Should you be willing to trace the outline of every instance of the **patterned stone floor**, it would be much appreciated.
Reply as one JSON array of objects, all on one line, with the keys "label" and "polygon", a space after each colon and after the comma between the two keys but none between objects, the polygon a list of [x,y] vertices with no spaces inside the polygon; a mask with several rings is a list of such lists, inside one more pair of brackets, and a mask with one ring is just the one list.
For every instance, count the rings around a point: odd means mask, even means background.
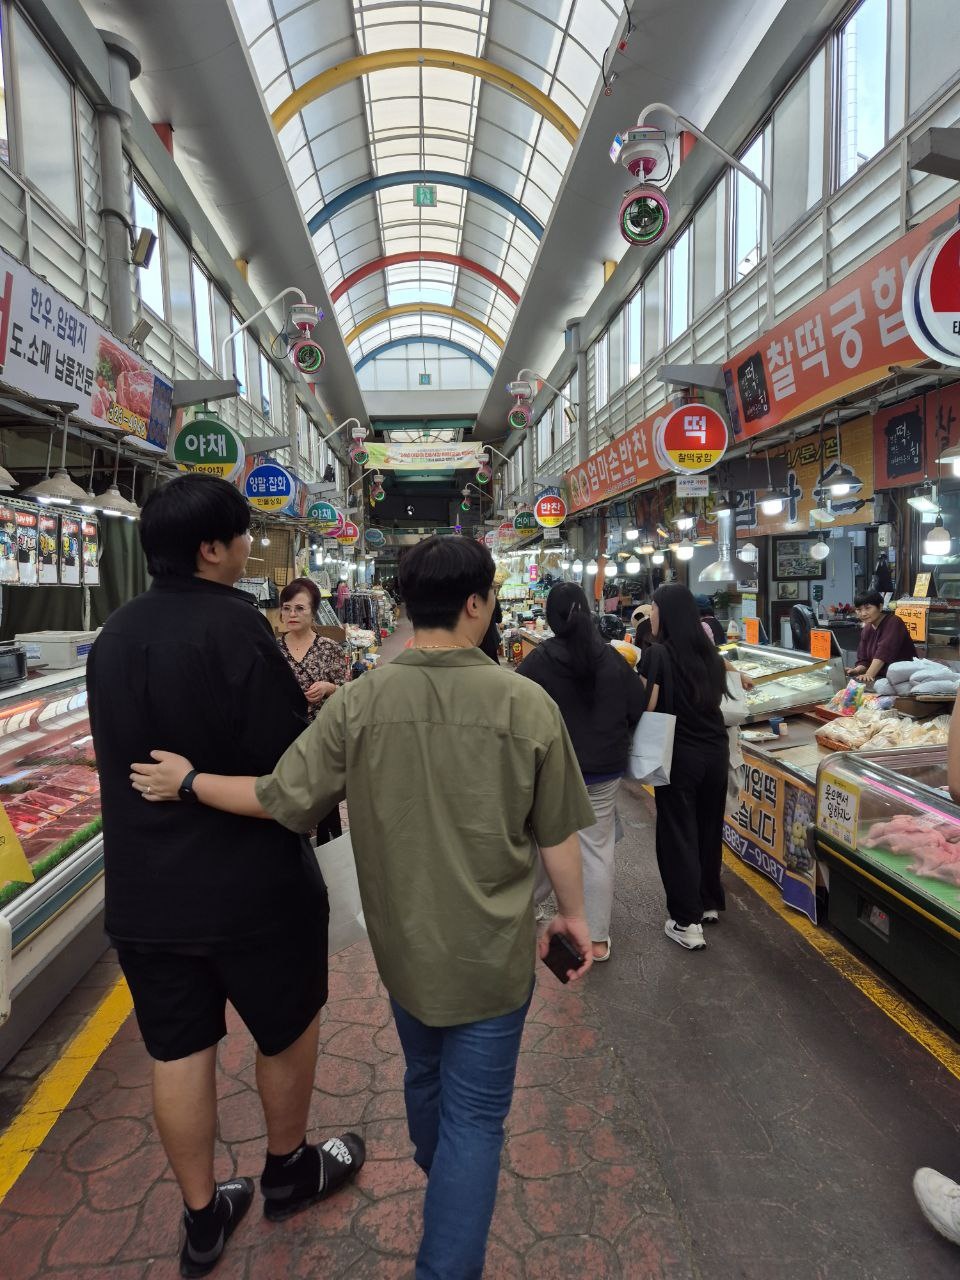
[{"label": "patterned stone floor", "polygon": [[[485,1276],[493,1280],[579,1276],[682,1280],[693,1275],[680,1227],[610,1046],[605,1044],[582,991],[564,989],[546,971],[540,976],[524,1038]],[[402,1095],[402,1059],[386,1000],[367,944],[362,941],[332,960],[331,999],[325,1011],[311,1125],[311,1138],[352,1127],[365,1135],[369,1158],[355,1186],[286,1224],[266,1224],[256,1203],[216,1272],[224,1280],[261,1280],[322,1276],[385,1280],[411,1276],[420,1228],[424,1179],[410,1158]],[[150,1066],[131,1018],[104,1054],[0,1208],[0,1273],[7,1280],[62,1276],[77,1280],[166,1280],[177,1275],[179,1197],[150,1121]],[[233,1025],[220,1054],[220,1136],[217,1175],[259,1174],[264,1154],[264,1120],[253,1085],[253,1046],[243,1029]]]}]

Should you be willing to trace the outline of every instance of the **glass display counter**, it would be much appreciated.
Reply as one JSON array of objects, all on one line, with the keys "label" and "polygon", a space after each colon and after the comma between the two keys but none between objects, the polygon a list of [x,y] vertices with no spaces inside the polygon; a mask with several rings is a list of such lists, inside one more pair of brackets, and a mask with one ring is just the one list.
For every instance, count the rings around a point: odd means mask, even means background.
[{"label": "glass display counter", "polygon": [[796,650],[737,643],[723,646],[719,650],[735,668],[754,681],[754,688],[746,693],[749,712],[747,724],[766,719],[773,715],[792,714],[811,706],[827,702],[845,683],[842,661],[837,658],[821,660]]},{"label": "glass display counter", "polygon": [[852,940],[956,1028],[960,1029],[960,808],[952,802],[946,788],[946,748],[941,746],[831,755],[818,769],[815,838],[816,855],[830,867],[829,921]]},{"label": "glass display counter", "polygon": [[0,991],[6,992],[6,1003],[0,998],[0,1067],[107,947],[102,929],[103,865],[99,787],[90,732],[84,668],[35,677],[0,692],[0,798],[36,879],[32,883],[0,878]]}]

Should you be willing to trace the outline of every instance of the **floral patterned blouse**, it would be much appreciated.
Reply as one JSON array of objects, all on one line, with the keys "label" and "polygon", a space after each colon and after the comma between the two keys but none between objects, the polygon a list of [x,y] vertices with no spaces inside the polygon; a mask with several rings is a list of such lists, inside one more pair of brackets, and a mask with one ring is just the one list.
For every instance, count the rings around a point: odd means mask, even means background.
[{"label": "floral patterned blouse", "polygon": [[[339,686],[347,681],[349,668],[347,657],[340,645],[326,637],[315,636],[311,645],[301,661],[297,661],[287,646],[285,635],[281,635],[279,642],[280,648],[304,694],[314,682],[323,681]],[[308,718],[312,723],[321,707],[308,705]]]}]

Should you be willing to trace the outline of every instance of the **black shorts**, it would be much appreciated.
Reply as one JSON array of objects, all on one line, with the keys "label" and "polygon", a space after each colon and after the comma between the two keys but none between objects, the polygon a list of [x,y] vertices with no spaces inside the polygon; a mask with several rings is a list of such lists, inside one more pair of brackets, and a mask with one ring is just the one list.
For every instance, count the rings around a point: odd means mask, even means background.
[{"label": "black shorts", "polygon": [[310,924],[264,942],[258,941],[243,948],[200,955],[139,948],[130,944],[117,943],[118,960],[132,995],[136,1017],[148,1054],[158,1061],[182,1059],[217,1044],[226,1034],[225,1007],[229,999],[263,1054],[270,1057],[287,1049],[299,1038],[328,999],[327,920],[326,911]]}]

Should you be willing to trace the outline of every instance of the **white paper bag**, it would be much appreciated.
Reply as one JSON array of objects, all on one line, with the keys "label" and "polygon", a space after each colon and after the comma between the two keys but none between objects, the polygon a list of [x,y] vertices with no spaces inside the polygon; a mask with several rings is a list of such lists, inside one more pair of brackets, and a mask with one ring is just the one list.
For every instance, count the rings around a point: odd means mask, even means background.
[{"label": "white paper bag", "polygon": [[676,717],[671,714],[654,711],[648,711],[643,713],[634,731],[627,767],[627,777],[654,786],[669,785],[674,743]]},{"label": "white paper bag", "polygon": [[328,955],[334,955],[367,936],[349,830],[336,839],[316,847],[315,854],[326,885],[330,907],[328,949]]},{"label": "white paper bag", "polygon": [[746,720],[749,710],[740,674],[734,671],[727,670],[726,675],[728,692],[724,695],[721,701],[721,710],[725,726],[729,727],[739,725]]}]

